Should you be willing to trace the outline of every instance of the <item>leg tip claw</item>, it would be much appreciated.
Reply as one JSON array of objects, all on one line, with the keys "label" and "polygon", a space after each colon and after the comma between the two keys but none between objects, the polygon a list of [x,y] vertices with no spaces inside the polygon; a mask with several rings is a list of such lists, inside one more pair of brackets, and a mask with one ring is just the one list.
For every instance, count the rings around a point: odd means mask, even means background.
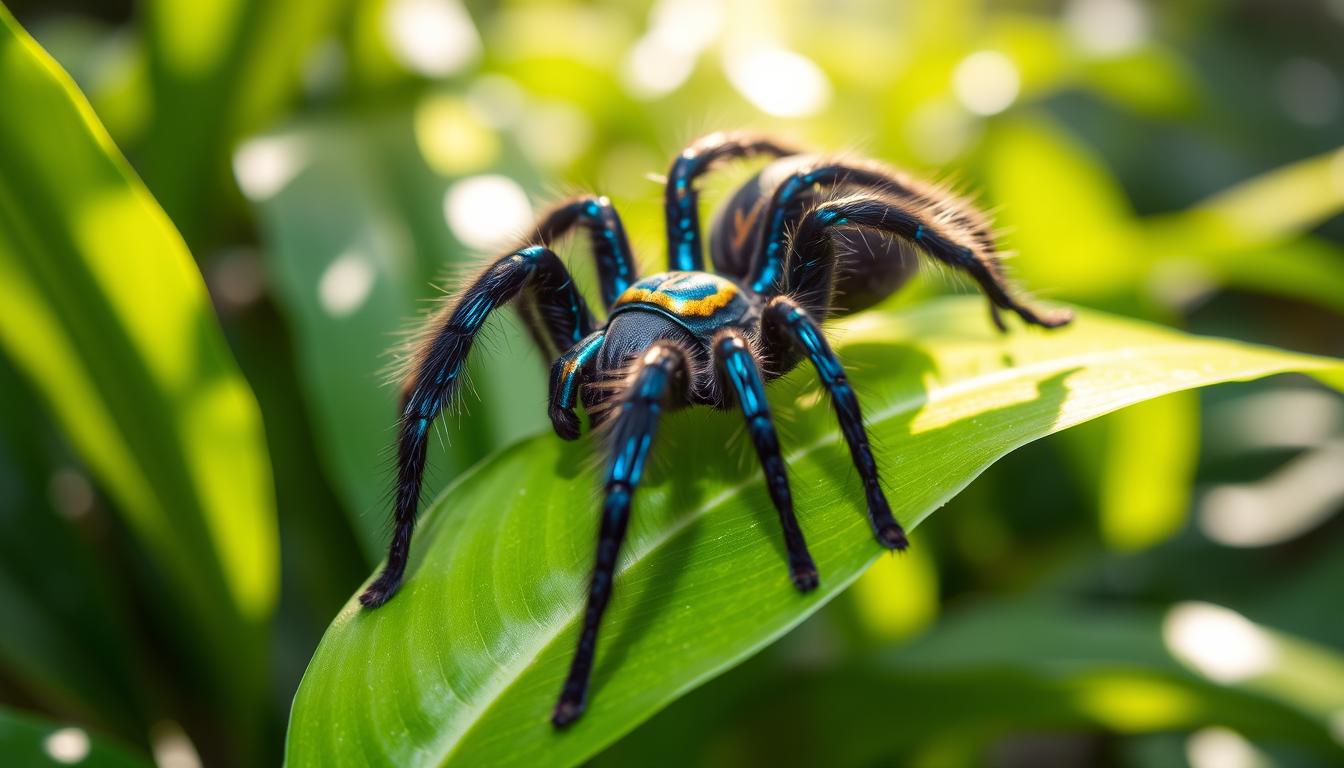
[{"label": "leg tip claw", "polygon": [[551,718],[551,724],[557,729],[562,729],[567,727],[577,720],[583,713],[585,708],[582,702],[562,700],[556,705]]},{"label": "leg tip claw", "polygon": [[549,414],[555,433],[564,440],[576,440],[580,434],[580,422],[574,411],[561,408],[554,408],[549,410]]},{"label": "leg tip claw", "polygon": [[400,584],[400,579],[388,578],[384,573],[359,596],[360,603],[367,609],[377,608],[387,602],[396,592]]},{"label": "leg tip claw", "polygon": [[809,563],[792,566],[791,570],[791,580],[796,589],[804,593],[809,592],[817,588],[819,584],[819,576],[815,565]]},{"label": "leg tip claw", "polygon": [[877,539],[884,548],[900,551],[905,550],[908,546],[908,540],[904,531],[899,524],[893,522],[881,526],[877,531]]}]

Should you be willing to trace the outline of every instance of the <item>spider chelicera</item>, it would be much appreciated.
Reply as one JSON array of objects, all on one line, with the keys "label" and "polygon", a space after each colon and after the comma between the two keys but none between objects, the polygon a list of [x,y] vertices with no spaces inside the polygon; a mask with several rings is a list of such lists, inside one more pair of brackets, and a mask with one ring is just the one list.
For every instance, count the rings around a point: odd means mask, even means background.
[{"label": "spider chelicera", "polygon": [[[375,608],[392,597],[403,579],[421,490],[429,425],[454,395],[472,344],[491,311],[512,300],[543,353],[555,359],[550,378],[549,415],[557,435],[571,441],[581,433],[575,407],[580,398],[592,424],[610,425],[610,452],[595,563],[577,650],[551,719],[556,728],[571,724],[585,708],[599,625],[611,595],[613,576],[636,489],[663,410],[689,404],[741,409],[781,523],[792,584],[804,593],[818,586],[817,571],[795,516],[789,483],[763,385],[809,359],[828,392],[864,490],[868,519],[881,547],[903,550],[908,542],[885,497],[854,392],[820,325],[830,316],[867,307],[900,287],[913,271],[917,252],[969,275],[988,298],[992,321],[1006,331],[1000,309],[1014,312],[1027,323],[1052,328],[1070,322],[1069,311],[1033,309],[1013,296],[1001,270],[987,218],[968,203],[935,186],[871,162],[807,155],[768,137],[719,133],[696,141],[675,158],[666,180],[665,209],[671,271],[640,278],[619,216],[606,197],[582,197],[564,202],[542,216],[529,243],[499,258],[433,317],[412,358],[402,395],[392,536],[385,568],[359,597],[364,607]],[[714,273],[704,271],[696,179],[722,162],[756,155],[775,159],[731,197],[710,231]],[[588,230],[608,322],[599,328],[565,267],[549,245],[578,225]]]}]

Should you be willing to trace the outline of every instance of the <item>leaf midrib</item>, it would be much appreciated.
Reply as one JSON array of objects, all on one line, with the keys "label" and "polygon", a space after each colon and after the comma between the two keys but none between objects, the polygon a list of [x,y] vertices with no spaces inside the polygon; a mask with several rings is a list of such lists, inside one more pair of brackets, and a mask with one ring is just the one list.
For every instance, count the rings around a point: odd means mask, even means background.
[{"label": "leaf midrib", "polygon": [[[1144,350],[1161,349],[1169,353],[1194,344],[1186,342],[1159,342],[1151,344],[1092,351],[977,375],[890,403],[874,412],[865,422],[870,425],[884,422],[933,401],[942,400],[1001,382],[1035,377],[1039,374],[1074,369],[1100,358],[1107,360],[1133,355]],[[483,705],[475,707],[463,720],[467,725],[460,730],[442,735],[430,751],[440,755],[435,764],[445,766],[475,728],[538,657],[578,620],[582,607],[578,606],[566,620],[538,633],[537,637],[544,639],[534,645],[530,653],[518,653],[516,663],[500,667],[502,685],[486,690]],[[690,527],[696,521],[729,501],[759,479],[754,472],[752,477],[730,486],[706,501],[693,511],[680,517],[642,549],[633,551],[618,569],[616,579],[650,556]],[[827,446],[838,442],[841,433],[837,429],[798,449],[785,455],[786,464],[792,464]],[[435,506],[489,462],[487,458],[462,475],[441,492],[434,502]],[[935,510],[958,493],[977,476],[978,472],[926,507]],[[773,635],[742,653],[749,654],[771,641]],[[926,515],[917,514],[908,527],[913,530]],[[687,687],[693,687],[698,681],[687,682]],[[781,628],[781,633],[789,630],[787,625]],[[831,593],[830,597],[840,593],[841,589]],[[799,622],[809,614],[798,616]]]}]

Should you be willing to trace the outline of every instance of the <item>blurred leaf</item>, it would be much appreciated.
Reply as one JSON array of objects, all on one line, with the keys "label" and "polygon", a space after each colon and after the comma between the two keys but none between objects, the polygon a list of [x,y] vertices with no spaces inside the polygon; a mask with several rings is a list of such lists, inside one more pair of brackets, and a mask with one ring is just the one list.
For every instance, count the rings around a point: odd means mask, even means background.
[{"label": "blurred leaf", "polygon": [[1179,252],[1193,247],[1203,251],[1231,251],[1271,245],[1303,232],[1344,211],[1344,149],[1339,149],[1268,172],[1219,193],[1186,211],[1155,220],[1154,225],[1169,250]]},{"label": "blurred leaf", "polygon": [[[1252,739],[1301,743],[1327,756],[1339,749],[1330,732],[1329,713],[1305,693],[1286,687],[1270,691],[1251,683],[1218,683],[1185,666],[1168,644],[1172,617],[1145,611],[1091,608],[1065,603],[988,601],[963,609],[908,646],[791,669],[777,660],[768,675],[758,670],[734,688],[719,687],[719,680],[692,694],[600,756],[596,765],[649,765],[800,765],[857,766],[907,764],[915,754],[947,741],[959,742],[969,750],[970,764],[983,764],[985,749],[998,739],[1016,732],[1089,728],[1122,734],[1180,731],[1215,725],[1232,728]],[[1278,667],[1337,681],[1343,667],[1339,656],[1310,645],[1317,657],[1285,656],[1276,660]],[[1276,647],[1301,647],[1303,641],[1255,626]]]},{"label": "blurred leaf", "polygon": [[[0,665],[7,679],[49,710],[70,714],[132,739],[145,732],[144,709],[126,659],[131,658],[131,634],[121,610],[125,607],[113,590],[109,572],[80,537],[75,524],[52,508],[65,503],[64,515],[83,517],[86,524],[97,499],[81,474],[65,466],[46,444],[49,428],[40,410],[13,408],[0,423],[0,524],[0,616],[4,616],[6,631],[0,633]],[[7,360],[0,355],[0,403],[35,403],[37,396],[24,385]],[[59,569],[50,568],[53,561],[63,564]]]},{"label": "blurred leaf", "polygon": [[997,221],[1006,228],[1005,242],[1016,254],[1009,263],[1012,271],[1045,296],[1084,299],[1112,296],[1130,291],[1144,276],[1149,258],[1140,247],[1133,224],[1133,213],[1121,187],[1090,153],[1046,119],[1020,118],[996,124],[990,136],[986,173],[989,197],[1000,209]]},{"label": "blurred leaf", "polygon": [[81,728],[59,726],[28,715],[0,708],[0,755],[4,756],[6,765],[36,768],[47,766],[54,768],[76,764],[85,768],[147,768],[152,764],[143,758],[134,756],[118,747],[90,735]]},{"label": "blurred leaf", "polygon": [[[448,181],[430,172],[419,153],[411,121],[399,116],[352,121],[315,122],[251,140],[240,152],[235,164],[254,202],[266,245],[266,263],[279,299],[294,329],[301,378],[318,437],[314,447],[347,505],[352,525],[371,563],[379,558],[387,545],[386,505],[398,391],[389,374],[394,362],[391,352],[437,297],[430,278],[447,263],[454,272],[469,273],[477,264],[449,233],[442,208]],[[441,454],[432,458],[433,476],[453,477],[492,450],[541,429],[546,422],[544,364],[516,326],[492,329],[485,346],[500,353],[477,361],[471,371],[482,401],[469,396],[464,411],[445,420]],[[286,169],[282,185],[260,188],[248,179],[258,156]],[[526,177],[524,170],[511,168],[500,171]]]},{"label": "blurred leaf", "polygon": [[0,326],[0,343],[43,395],[74,446],[115,500],[129,527],[157,567],[158,584],[175,596],[173,628],[189,633],[213,662],[218,681],[238,691],[263,672],[245,651],[258,647],[276,595],[277,547],[270,471],[255,402],[222,339],[200,278],[180,237],[129,168],[67,76],[18,26],[8,12],[0,8],[0,101],[12,117],[0,122],[0,284],[5,286],[5,321]]},{"label": "blurred leaf", "polygon": [[862,628],[866,639],[879,643],[890,644],[918,634],[937,620],[939,609],[938,568],[927,547],[919,547],[897,556],[880,558],[855,581],[851,591],[856,617]]},{"label": "blurred leaf", "polygon": [[[804,597],[789,588],[774,517],[756,469],[723,453],[741,422],[732,414],[698,409],[670,419],[660,438],[661,454],[640,493],[596,667],[590,711],[568,733],[554,733],[546,720],[570,658],[590,565],[597,476],[590,441],[566,445],[548,436],[518,444],[466,474],[427,511],[403,592],[386,607],[366,613],[352,600],[329,629],[296,696],[287,745],[291,765],[325,765],[358,759],[407,764],[570,764],[583,760],[691,688],[732,666],[789,630],[860,575],[881,551],[871,540],[848,459],[828,405],[806,370],[773,387],[775,409],[792,414],[783,427],[798,506],[823,578],[818,592]],[[1133,403],[1197,386],[1300,369],[1344,384],[1344,362],[1189,336],[1092,312],[1083,313],[1073,327],[1054,334],[1020,331],[1003,338],[989,331],[979,299],[933,301],[907,313],[867,313],[839,322],[836,335],[864,401],[898,516],[912,527],[965,486],[991,462],[1019,445]],[[719,456],[712,464],[689,458]]]},{"label": "blurred leaf", "polygon": [[1185,522],[1189,510],[1198,454],[1199,420],[1199,398],[1193,393],[1178,393],[1146,402],[1117,413],[1105,420],[1107,439],[1102,458],[1099,495],[1100,526],[1104,540],[1114,548],[1125,550],[1141,549],[1158,543],[1177,533]]},{"label": "blurred leaf", "polygon": [[342,15],[346,0],[154,0],[145,7],[146,37],[153,117],[136,158],[147,183],[186,239],[193,245],[220,221],[218,207],[224,203],[228,164],[234,142],[273,119],[298,90],[307,56]]},{"label": "blurred leaf", "polygon": [[1140,113],[1168,116],[1187,114],[1198,109],[1202,97],[1196,81],[1184,62],[1173,51],[1152,45],[1120,55],[1091,59],[1080,64],[1080,75],[1082,82],[1102,96]]}]

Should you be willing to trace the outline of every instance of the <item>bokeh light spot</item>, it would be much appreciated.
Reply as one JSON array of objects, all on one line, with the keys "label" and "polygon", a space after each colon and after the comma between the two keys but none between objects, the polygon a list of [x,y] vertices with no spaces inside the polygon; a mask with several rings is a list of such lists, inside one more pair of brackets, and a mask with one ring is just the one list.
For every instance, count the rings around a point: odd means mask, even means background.
[{"label": "bokeh light spot", "polygon": [[751,103],[768,114],[779,117],[801,117],[814,114],[828,104],[831,94],[831,86],[825,74],[815,63],[799,54],[779,48],[764,48],[751,52],[729,55],[726,62],[727,73],[730,81]]},{"label": "bokeh light spot", "polygon": [[65,727],[51,733],[43,740],[43,748],[46,753],[53,761],[64,764],[75,764],[84,760],[90,752],[90,740],[85,731],[76,727]]},{"label": "bokeh light spot", "polygon": [[506,177],[498,175],[481,175],[462,180],[451,186],[445,195],[444,206],[445,219],[456,237],[468,247],[487,251],[499,248],[512,241],[530,225],[532,217],[531,207],[524,191],[517,183]]},{"label": "bokeh light spot", "polygon": [[1007,109],[1015,100],[1019,91],[1020,82],[1017,68],[1007,56],[997,51],[979,51],[968,56],[958,64],[953,75],[954,92],[965,107],[976,114],[993,115]]},{"label": "bokeh light spot", "polygon": [[359,309],[368,297],[376,277],[375,271],[367,256],[355,250],[351,250],[342,254],[326,268],[319,281],[319,296],[323,309],[333,317],[345,317]]},{"label": "bokeh light spot", "polygon": [[1162,633],[1165,645],[1174,656],[1214,681],[1227,684],[1243,681],[1262,674],[1274,664],[1277,654],[1272,640],[1267,633],[1238,613],[1224,607],[1200,602],[1185,602],[1173,606],[1164,618]]},{"label": "bokeh light spot", "polygon": [[476,59],[481,50],[481,41],[469,15],[461,3],[456,0],[390,0],[386,10],[384,29],[390,48],[399,61],[410,70],[429,77],[443,77],[457,72]]}]

